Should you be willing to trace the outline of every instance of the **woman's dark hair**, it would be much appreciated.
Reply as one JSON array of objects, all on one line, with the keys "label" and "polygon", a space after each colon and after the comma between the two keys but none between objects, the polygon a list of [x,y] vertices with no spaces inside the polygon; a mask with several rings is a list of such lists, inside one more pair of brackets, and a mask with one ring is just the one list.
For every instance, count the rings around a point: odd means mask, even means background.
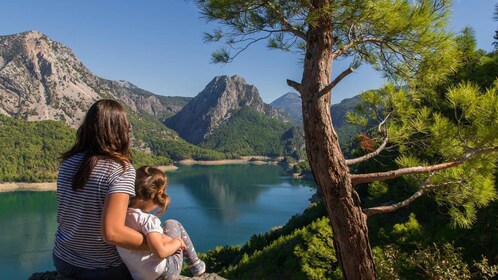
[{"label": "woman's dark hair", "polygon": [[61,158],[64,160],[78,153],[84,153],[84,159],[78,170],[73,178],[72,186],[73,190],[78,190],[83,189],[87,182],[93,169],[99,160],[104,159],[117,161],[121,164],[124,170],[126,170],[127,163],[131,162],[130,149],[130,125],[127,114],[123,106],[117,101],[107,99],[103,99],[96,102],[90,107],[81,126],[77,130],[76,144],[70,149],[62,154]]},{"label": "woman's dark hair", "polygon": [[144,166],[139,168],[136,172],[135,191],[136,196],[131,198],[130,203],[132,203],[138,199],[147,200],[151,200],[161,208],[156,214],[162,214],[167,208],[169,206],[170,198],[163,189],[163,186],[165,188],[167,184],[167,179],[164,173],[160,170],[156,168],[148,166]]}]

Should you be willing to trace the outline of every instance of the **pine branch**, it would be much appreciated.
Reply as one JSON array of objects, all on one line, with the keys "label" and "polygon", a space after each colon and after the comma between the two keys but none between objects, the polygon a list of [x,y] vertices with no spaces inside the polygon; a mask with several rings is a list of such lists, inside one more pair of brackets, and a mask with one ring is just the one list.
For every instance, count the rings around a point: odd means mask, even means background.
[{"label": "pine branch", "polygon": [[302,87],[303,86],[299,83],[289,79],[286,80],[288,85],[293,88],[300,93],[301,93]]},{"label": "pine branch", "polygon": [[346,164],[349,166],[363,162],[368,160],[378,155],[382,151],[384,150],[388,142],[389,138],[387,137],[386,137],[380,146],[374,151],[370,153],[360,157],[352,159],[348,159],[346,160]]},{"label": "pine branch", "polygon": [[343,79],[354,71],[353,67],[349,67],[341,73],[329,84],[321,90],[318,94],[320,96],[321,96],[329,92]]},{"label": "pine branch", "polygon": [[366,43],[379,43],[380,45],[385,44],[387,44],[387,41],[379,38],[362,38],[364,39],[354,40],[338,49],[333,52],[332,56],[334,59],[348,51],[350,49],[358,45]]},{"label": "pine branch", "polygon": [[279,21],[281,22],[279,23],[287,29],[284,30],[290,32],[296,36],[301,38],[306,41],[306,34],[299,30],[293,27],[280,12],[280,10],[275,7],[269,0],[266,4],[265,2],[267,8],[271,9],[273,13],[277,16]]},{"label": "pine branch", "polygon": [[351,180],[354,185],[362,183],[366,183],[376,181],[382,181],[392,179],[406,175],[426,173],[441,170],[460,165],[470,158],[480,154],[484,154],[498,151],[498,146],[494,146],[496,147],[492,147],[472,150],[463,155],[459,160],[428,166],[420,166],[404,168],[399,169],[385,172],[370,173],[362,174],[355,174],[351,175]]},{"label": "pine branch", "polygon": [[[254,38],[248,43],[244,46],[240,48],[236,49],[237,50],[237,51],[234,56],[229,56],[227,60],[226,61],[222,61],[220,62],[228,63],[232,61],[241,53],[251,46],[253,44],[262,40],[264,40],[268,38],[272,35],[271,31],[267,36],[262,37],[254,39]],[[212,61],[216,63],[220,61]],[[235,49],[235,48],[232,47],[232,49]],[[230,43],[229,45],[231,45]]]},{"label": "pine branch", "polygon": [[397,203],[363,209],[363,213],[369,217],[374,215],[394,212],[409,205],[418,198],[424,194],[427,189],[433,189],[456,184],[459,184],[463,182],[462,180],[455,182],[449,182],[436,185],[427,184],[422,186],[421,189],[406,199]]},{"label": "pine branch", "polygon": [[381,145],[374,151],[370,153],[360,157],[353,159],[347,159],[345,163],[349,166],[363,162],[368,160],[378,155],[382,151],[384,150],[389,140],[389,136],[388,138],[386,130],[382,130],[382,127],[387,121],[390,116],[390,113],[388,113],[383,120],[379,123],[378,128],[378,132],[384,136],[385,136],[385,138]]}]

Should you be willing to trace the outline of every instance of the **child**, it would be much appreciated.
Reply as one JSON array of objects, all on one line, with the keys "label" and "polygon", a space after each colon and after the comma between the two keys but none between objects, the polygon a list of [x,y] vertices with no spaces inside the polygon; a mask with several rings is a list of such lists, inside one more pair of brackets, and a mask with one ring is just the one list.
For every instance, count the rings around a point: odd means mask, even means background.
[{"label": "child", "polygon": [[146,166],[139,168],[136,172],[135,188],[136,196],[131,198],[126,218],[126,225],[144,234],[146,238],[150,251],[140,251],[117,247],[119,253],[134,279],[174,279],[180,274],[184,258],[191,271],[194,276],[201,276],[205,271],[205,263],[198,258],[192,243],[188,235],[180,223],[175,220],[167,220],[163,228],[158,217],[152,214],[146,213],[158,207],[161,209],[156,213],[161,214],[165,211],[169,204],[170,199],[165,191],[167,182],[167,178],[163,172],[156,168]]}]

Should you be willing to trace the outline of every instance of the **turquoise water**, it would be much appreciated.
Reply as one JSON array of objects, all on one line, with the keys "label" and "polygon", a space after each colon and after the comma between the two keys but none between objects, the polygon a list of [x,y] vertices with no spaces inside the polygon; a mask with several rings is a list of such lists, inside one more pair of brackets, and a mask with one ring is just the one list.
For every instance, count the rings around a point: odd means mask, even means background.
[{"label": "turquoise water", "polygon": [[[181,221],[192,239],[197,251],[205,252],[217,246],[243,244],[254,234],[268,231],[272,227],[285,224],[292,215],[302,212],[309,204],[308,198],[314,193],[314,186],[309,182],[289,178],[279,166],[263,165],[259,166],[247,165],[224,165],[222,166],[200,166],[184,167],[168,173],[169,182],[167,191],[172,199],[169,209],[160,217],[163,221],[172,218]],[[51,257],[53,238],[57,226],[56,219],[56,192],[12,192],[0,194],[1,211],[0,216],[0,279],[26,279],[34,272],[40,272],[53,269]]]}]

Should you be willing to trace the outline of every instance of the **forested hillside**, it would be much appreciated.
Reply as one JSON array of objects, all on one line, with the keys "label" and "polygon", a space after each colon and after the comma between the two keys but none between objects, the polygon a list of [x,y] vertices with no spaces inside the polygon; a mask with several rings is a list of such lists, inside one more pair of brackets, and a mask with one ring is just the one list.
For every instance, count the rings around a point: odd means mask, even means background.
[{"label": "forested hillside", "polygon": [[53,181],[55,177],[59,162],[57,159],[62,151],[68,149],[74,140],[75,130],[70,128],[61,122],[55,121],[27,122],[0,115],[0,181]]},{"label": "forested hillside", "polygon": [[207,139],[200,143],[200,146],[228,153],[236,153],[242,155],[254,155],[283,156],[284,154],[283,134],[293,126],[289,123],[285,123],[278,120],[265,117],[263,114],[249,107],[243,107],[232,116],[227,122],[222,125],[211,135]]},{"label": "forested hillside", "polygon": [[[37,121],[29,122],[0,115],[0,182],[47,182],[54,181],[60,162],[59,158],[61,154],[74,144],[76,130],[59,121]],[[229,158],[234,156],[192,145],[177,136],[175,132],[168,129],[158,120],[151,116],[131,112],[130,117],[133,127],[133,147],[132,151],[133,163],[135,167],[146,165],[165,165],[172,164],[173,160],[187,159],[210,160]]]},{"label": "forested hillside", "polygon": [[[50,182],[55,180],[60,162],[59,158],[62,153],[74,145],[76,130],[59,121],[37,121],[31,122],[15,119],[0,115],[0,182]],[[134,166],[140,166],[145,164],[154,165],[164,165],[173,163],[170,158],[163,156],[156,156],[133,148],[132,153]]]}]

